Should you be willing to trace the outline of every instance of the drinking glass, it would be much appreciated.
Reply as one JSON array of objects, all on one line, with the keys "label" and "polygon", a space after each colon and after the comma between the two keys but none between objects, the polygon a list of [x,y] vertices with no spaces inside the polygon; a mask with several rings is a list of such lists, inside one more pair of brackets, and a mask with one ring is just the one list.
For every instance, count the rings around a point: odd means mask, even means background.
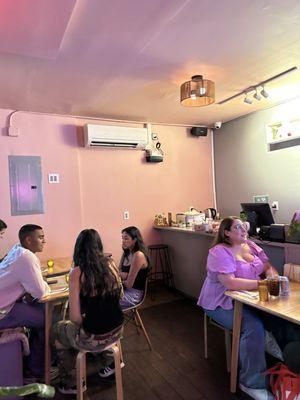
[{"label": "drinking glass", "polygon": [[268,277],[268,284],[269,294],[272,296],[279,296],[280,285],[279,284],[279,278],[277,277]]},{"label": "drinking glass", "polygon": [[47,262],[48,270],[48,274],[53,274],[54,269],[53,266],[54,268],[54,263],[53,259],[48,259]]}]

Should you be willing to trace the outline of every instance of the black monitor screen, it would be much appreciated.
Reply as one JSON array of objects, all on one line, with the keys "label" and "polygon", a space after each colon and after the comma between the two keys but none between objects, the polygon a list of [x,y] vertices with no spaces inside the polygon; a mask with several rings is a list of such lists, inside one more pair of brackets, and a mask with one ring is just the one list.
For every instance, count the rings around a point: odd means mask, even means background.
[{"label": "black monitor screen", "polygon": [[269,226],[274,223],[274,219],[269,205],[268,203],[241,203],[242,210],[246,213],[247,219],[250,223],[250,228],[249,235],[256,235],[256,228],[260,228],[262,226]]}]

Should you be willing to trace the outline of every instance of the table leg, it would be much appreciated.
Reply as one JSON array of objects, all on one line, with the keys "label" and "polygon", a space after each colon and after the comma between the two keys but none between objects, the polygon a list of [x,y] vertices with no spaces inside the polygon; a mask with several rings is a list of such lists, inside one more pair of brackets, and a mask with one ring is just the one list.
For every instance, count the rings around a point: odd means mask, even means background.
[{"label": "table leg", "polygon": [[50,383],[50,378],[51,358],[50,335],[51,325],[52,327],[52,321],[53,303],[51,302],[46,302],[45,307],[45,383],[49,385]]},{"label": "table leg", "polygon": [[239,349],[240,335],[242,315],[243,307],[243,303],[239,302],[240,301],[235,300],[234,310],[233,331],[232,349],[231,362],[231,376],[230,389],[232,393],[236,393],[237,379],[238,365],[239,353]]}]

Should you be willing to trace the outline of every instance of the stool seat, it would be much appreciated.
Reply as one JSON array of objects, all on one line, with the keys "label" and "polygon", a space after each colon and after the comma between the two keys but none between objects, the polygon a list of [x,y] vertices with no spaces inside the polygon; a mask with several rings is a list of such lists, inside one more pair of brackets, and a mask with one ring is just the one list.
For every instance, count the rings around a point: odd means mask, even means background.
[{"label": "stool seat", "polygon": [[83,400],[83,393],[85,389],[86,385],[86,353],[96,353],[105,351],[110,350],[113,352],[115,367],[116,389],[117,400],[123,400],[123,391],[122,380],[121,365],[123,360],[120,340],[119,340],[110,344],[104,348],[98,351],[88,350],[84,349],[80,349],[77,355],[76,362],[76,371],[77,393],[77,400]]},{"label": "stool seat", "polygon": [[148,248],[150,263],[152,267],[151,271],[149,275],[149,282],[162,281],[168,287],[175,289],[175,287],[172,269],[170,258],[169,250],[169,246],[165,244],[155,244],[148,246]]},{"label": "stool seat", "polygon": [[148,248],[149,250],[160,249],[167,249],[168,247],[168,245],[164,244],[155,244],[153,245],[149,245]]}]

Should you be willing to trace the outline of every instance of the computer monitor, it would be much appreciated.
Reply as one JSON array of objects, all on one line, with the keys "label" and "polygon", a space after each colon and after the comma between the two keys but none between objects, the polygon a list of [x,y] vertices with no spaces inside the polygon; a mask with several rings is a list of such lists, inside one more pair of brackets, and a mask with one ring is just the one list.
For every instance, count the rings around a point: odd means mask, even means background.
[{"label": "computer monitor", "polygon": [[274,223],[274,219],[269,205],[268,203],[241,203],[242,210],[247,214],[247,220],[250,224],[250,228],[249,233],[250,236],[256,235],[257,232],[256,229],[262,226],[269,226]]}]

